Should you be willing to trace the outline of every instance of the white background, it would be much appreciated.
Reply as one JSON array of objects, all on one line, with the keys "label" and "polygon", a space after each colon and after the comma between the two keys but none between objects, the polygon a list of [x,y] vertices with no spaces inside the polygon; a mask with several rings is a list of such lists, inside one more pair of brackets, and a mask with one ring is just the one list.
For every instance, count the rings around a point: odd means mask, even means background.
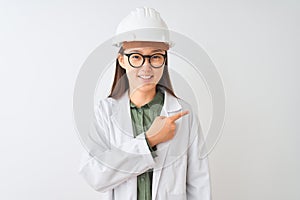
[{"label": "white background", "polygon": [[82,147],[74,127],[72,105],[73,91],[76,78],[81,66],[90,53],[98,46],[113,35],[117,25],[133,8],[145,5],[156,8],[172,30],[179,32],[191,38],[203,47],[217,67],[223,79],[227,98],[226,110],[227,114],[222,136],[214,150],[210,155],[210,165],[212,180],[213,200],[300,200],[299,186],[300,170],[299,155],[300,151],[299,104],[300,100],[299,65],[300,5],[299,1],[269,1],[265,0],[245,1],[177,1],[171,0],[85,1],[13,1],[0,1],[0,118],[1,122],[0,131],[0,199],[7,200],[87,200],[98,199],[98,193],[92,190],[77,173]]}]

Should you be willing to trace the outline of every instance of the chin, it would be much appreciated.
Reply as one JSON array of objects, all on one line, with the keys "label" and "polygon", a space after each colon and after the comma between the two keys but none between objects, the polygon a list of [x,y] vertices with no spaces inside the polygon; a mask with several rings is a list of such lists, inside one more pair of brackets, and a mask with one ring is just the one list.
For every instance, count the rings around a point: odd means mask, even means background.
[{"label": "chin", "polygon": [[154,90],[152,89],[156,87],[156,84],[154,83],[147,83],[149,84],[145,84],[137,88],[137,90],[144,92],[148,92],[152,90]]}]

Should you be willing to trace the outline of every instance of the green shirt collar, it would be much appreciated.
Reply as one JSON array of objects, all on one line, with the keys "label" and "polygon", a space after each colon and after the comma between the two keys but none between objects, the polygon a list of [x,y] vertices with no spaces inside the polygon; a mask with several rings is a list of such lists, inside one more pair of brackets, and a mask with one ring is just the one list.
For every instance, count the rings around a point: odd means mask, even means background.
[{"label": "green shirt collar", "polygon": [[[156,90],[156,94],[154,98],[149,102],[141,107],[142,108],[148,107],[149,108],[153,105],[154,105],[158,104],[163,105],[164,101],[164,93],[161,89],[157,88]],[[133,108],[137,108],[137,107],[134,103],[130,101],[130,107]]]}]

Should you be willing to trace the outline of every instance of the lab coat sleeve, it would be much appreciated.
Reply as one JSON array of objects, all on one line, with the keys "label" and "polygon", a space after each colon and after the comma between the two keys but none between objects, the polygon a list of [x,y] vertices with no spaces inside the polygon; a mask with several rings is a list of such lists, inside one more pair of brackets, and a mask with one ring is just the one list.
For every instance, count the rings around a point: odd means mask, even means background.
[{"label": "lab coat sleeve", "polygon": [[199,120],[197,118],[194,114],[191,114],[190,127],[191,127],[190,131],[190,146],[188,150],[188,156],[187,179],[186,187],[187,193],[187,200],[211,200],[211,192],[210,179],[208,163],[208,159],[205,155],[205,145],[202,131]]},{"label": "lab coat sleeve", "polygon": [[108,117],[104,117],[101,102],[96,108],[94,117],[91,125],[86,143],[87,149],[86,155],[83,155],[82,161],[80,167],[79,172],[91,187],[100,192],[108,192],[122,183],[133,177],[143,173],[154,166],[155,162],[152,156],[145,139],[145,134],[141,134],[127,142],[117,146],[110,145],[109,136]]}]

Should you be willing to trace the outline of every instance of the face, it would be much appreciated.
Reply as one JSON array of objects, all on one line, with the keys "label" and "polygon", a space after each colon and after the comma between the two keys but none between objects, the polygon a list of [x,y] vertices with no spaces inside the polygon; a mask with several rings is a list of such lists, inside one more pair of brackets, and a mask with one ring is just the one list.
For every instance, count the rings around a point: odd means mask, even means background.
[{"label": "face", "polygon": [[[128,48],[124,49],[124,53],[123,55],[119,54],[118,59],[120,66],[125,69],[129,82],[130,91],[134,91],[138,90],[143,92],[147,92],[153,90],[161,78],[163,74],[164,68],[164,63],[163,66],[159,68],[155,68],[151,66],[149,61],[149,57],[145,59],[144,63],[139,68],[135,68],[130,65],[135,63],[135,61],[139,62],[138,59],[141,59],[137,56],[134,56],[130,57],[130,61],[129,62],[129,57],[124,54],[137,53],[144,55],[150,55],[150,56],[157,53],[165,55],[165,50],[157,47],[136,47],[132,48]],[[157,57],[153,57],[151,63],[155,65],[156,60],[154,59],[160,59]],[[131,60],[131,64],[130,63]]]}]

